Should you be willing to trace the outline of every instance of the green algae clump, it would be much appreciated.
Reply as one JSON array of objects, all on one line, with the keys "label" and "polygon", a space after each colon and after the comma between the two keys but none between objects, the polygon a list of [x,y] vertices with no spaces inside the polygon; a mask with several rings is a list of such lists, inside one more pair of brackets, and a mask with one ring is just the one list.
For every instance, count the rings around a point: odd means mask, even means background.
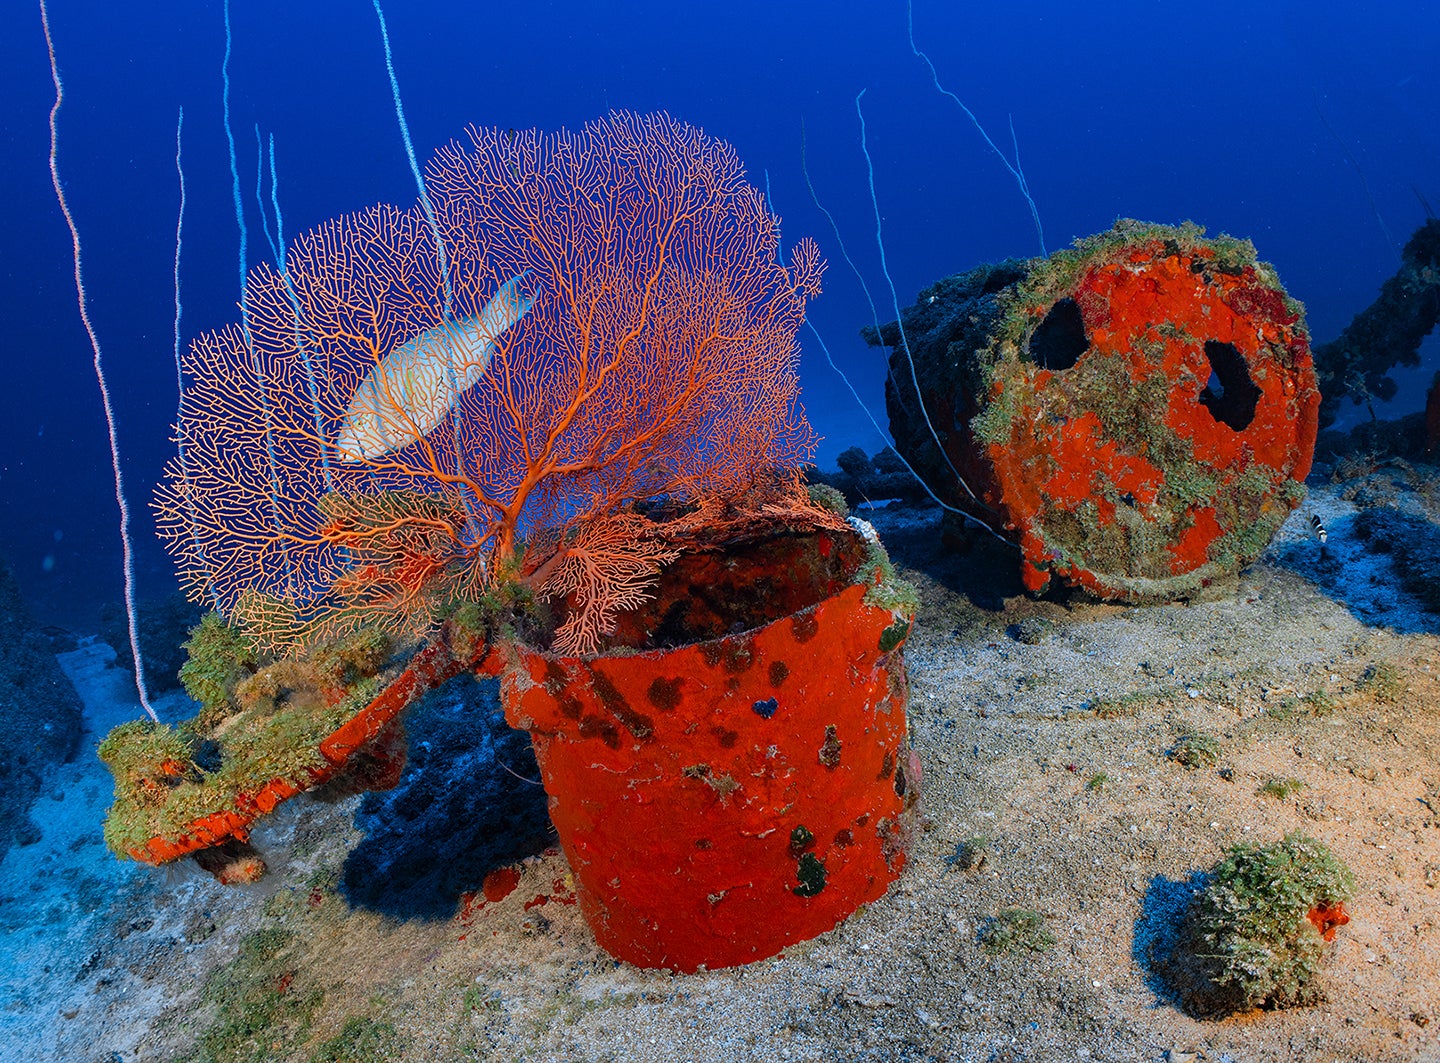
[{"label": "green algae clump", "polygon": [[218,613],[212,611],[201,618],[200,624],[190,630],[190,638],[183,646],[189,658],[179,671],[179,677],[188,695],[200,704],[206,721],[213,724],[238,707],[230,699],[237,685],[261,666],[257,642],[237,626],[228,625]]},{"label": "green algae clump", "polygon": [[120,857],[138,856],[151,840],[179,841],[203,821],[244,810],[269,785],[291,793],[308,788],[317,778],[334,774],[334,767],[320,751],[320,743],[371,701],[395,670],[389,663],[396,646],[389,636],[368,630],[311,648],[303,658],[268,661],[242,634],[211,613],[194,630],[187,646],[192,657],[181,673],[187,689],[201,704],[199,715],[174,727],[136,720],[115,728],[100,745],[99,756],[115,777],[115,798],[103,830],[107,845]]},{"label": "green algae clump", "polygon": [[1045,927],[1045,917],[1034,910],[1019,908],[1007,908],[1001,910],[983,926],[979,934],[979,940],[982,947],[988,954],[997,955],[1019,951],[1046,952],[1056,944],[1055,936]]},{"label": "green algae clump", "polygon": [[1292,833],[1266,847],[1248,842],[1238,843],[1205,878],[1205,883],[1186,911],[1174,950],[1157,966],[1188,1012],[1201,1017],[1220,1016],[1261,1007],[1278,1008],[1318,1004],[1326,998],[1318,976],[1328,940],[1334,936],[1334,928],[1349,920],[1342,907],[1355,893],[1354,875],[1323,843],[1299,833]]}]

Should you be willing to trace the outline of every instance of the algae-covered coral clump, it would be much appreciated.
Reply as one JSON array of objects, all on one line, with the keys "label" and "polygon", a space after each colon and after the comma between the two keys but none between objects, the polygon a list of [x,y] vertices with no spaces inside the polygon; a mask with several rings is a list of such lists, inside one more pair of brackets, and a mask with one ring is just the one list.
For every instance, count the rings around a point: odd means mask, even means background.
[{"label": "algae-covered coral clump", "polygon": [[110,767],[116,778],[117,786],[134,790],[137,798],[145,803],[163,803],[165,780],[176,779],[190,767],[193,749],[192,744],[173,728],[146,720],[125,722],[114,728],[100,744],[97,751],[98,758]]},{"label": "algae-covered coral clump", "polygon": [[190,639],[184,645],[189,658],[180,669],[179,676],[188,694],[202,706],[202,715],[211,723],[236,707],[229,699],[237,684],[260,667],[259,651],[254,641],[238,627],[227,625],[217,612],[209,612],[190,633]]},{"label": "algae-covered coral clump", "polygon": [[1212,767],[1219,762],[1223,748],[1214,736],[1201,732],[1188,732],[1180,736],[1167,755],[1176,762],[1187,768],[1199,768]]},{"label": "algae-covered coral clump", "polygon": [[390,637],[369,631],[313,647],[305,657],[267,663],[245,636],[211,613],[194,630],[187,647],[192,657],[180,674],[190,693],[203,704],[199,715],[175,727],[136,721],[114,729],[98,751],[116,779],[116,797],[105,823],[105,841],[119,856],[133,855],[153,838],[177,839],[191,832],[201,820],[235,811],[248,812],[256,794],[276,780],[287,796],[335,770],[318,746],[375,695],[394,646]]},{"label": "algae-covered coral clump", "polygon": [[392,636],[377,628],[360,630],[350,637],[319,645],[309,654],[310,662],[325,681],[336,687],[348,687],[363,679],[377,674],[395,650],[396,642]]},{"label": "algae-covered coral clump", "polygon": [[1186,912],[1175,948],[1158,966],[1187,1009],[1198,1016],[1219,1015],[1260,1007],[1283,1007],[1314,1004],[1325,999],[1318,977],[1327,938],[1333,936],[1333,928],[1348,920],[1341,907],[1354,893],[1353,873],[1321,842],[1294,832],[1271,845],[1237,843],[1208,876]]},{"label": "algae-covered coral clump", "polygon": [[1005,908],[983,926],[979,934],[980,943],[986,952],[995,955],[1016,951],[1045,952],[1055,945],[1054,935],[1046,928],[1044,916],[1034,910],[1019,908]]},{"label": "algae-covered coral clump", "polygon": [[[865,570],[872,582],[864,598],[867,604],[897,613],[897,621],[902,617],[913,618],[919,609],[919,595],[914,585],[900,577],[873,526],[866,522],[851,518],[852,526],[865,542],[866,551]],[[903,639],[903,632],[896,643]],[[890,645],[884,652],[894,648]]]}]

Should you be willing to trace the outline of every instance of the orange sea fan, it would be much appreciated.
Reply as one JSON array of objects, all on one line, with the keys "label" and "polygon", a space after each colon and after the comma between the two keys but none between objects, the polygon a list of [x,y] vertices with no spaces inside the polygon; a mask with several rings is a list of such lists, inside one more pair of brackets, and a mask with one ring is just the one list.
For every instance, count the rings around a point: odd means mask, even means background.
[{"label": "orange sea fan", "polygon": [[573,596],[581,604],[555,632],[555,651],[564,655],[587,655],[597,651],[601,636],[612,631],[615,613],[637,606],[649,597],[649,590],[663,565],[679,556],[679,549],[657,536],[654,524],[643,515],[624,513],[582,524],[558,547],[547,577],[536,592],[546,598]]},{"label": "orange sea fan", "polygon": [[[644,535],[625,542],[626,506],[657,495],[685,504],[726,497],[805,463],[815,442],[798,400],[795,334],[825,269],[814,241],[800,241],[786,270],[779,260],[779,226],[729,145],[665,115],[614,114],[579,131],[546,135],[477,129],[439,152],[426,173],[445,257],[422,210],[378,206],[324,224],[296,240],[283,275],[267,265],[251,271],[241,322],[197,338],[183,363],[188,382],[176,435],[181,446],[157,495],[158,524],[192,598],[212,603],[273,645],[283,646],[368,623],[423,629],[438,598],[474,597],[524,536],[581,550],[605,527],[605,562],[580,571],[580,556],[555,570],[592,597],[602,617],[638,592],[636,580],[667,554]],[[450,382],[449,414],[441,424],[412,415],[419,374],[376,371],[394,351],[473,327],[504,286],[523,287],[524,309],[491,337],[476,384]],[[387,452],[340,452],[335,444],[358,407],[376,420],[368,437],[396,442]],[[386,393],[355,403],[366,383]]]}]

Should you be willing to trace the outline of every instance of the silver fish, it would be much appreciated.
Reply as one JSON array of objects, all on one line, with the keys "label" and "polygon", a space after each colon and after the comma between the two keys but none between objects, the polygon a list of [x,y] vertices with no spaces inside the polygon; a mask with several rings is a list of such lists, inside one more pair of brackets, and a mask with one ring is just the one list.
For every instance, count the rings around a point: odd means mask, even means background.
[{"label": "silver fish", "polygon": [[352,397],[334,444],[340,461],[353,464],[380,457],[419,440],[444,421],[463,392],[483,378],[500,335],[520,321],[533,304],[533,295],[522,288],[523,272],[506,282],[478,315],[447,322],[419,334],[387,353],[374,367]]}]

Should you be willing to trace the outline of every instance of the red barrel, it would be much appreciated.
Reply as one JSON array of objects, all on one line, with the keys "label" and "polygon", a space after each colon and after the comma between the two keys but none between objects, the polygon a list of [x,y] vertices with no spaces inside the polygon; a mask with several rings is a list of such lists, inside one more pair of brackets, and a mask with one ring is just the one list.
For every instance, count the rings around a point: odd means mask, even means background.
[{"label": "red barrel", "polygon": [[[747,963],[830,929],[861,905],[882,896],[904,865],[907,824],[919,780],[906,746],[906,685],[901,650],[914,611],[886,597],[880,566],[859,536],[825,531],[748,544],[727,553],[689,554],[667,567],[659,593],[644,611],[626,616],[609,650],[591,658],[561,658],[525,645],[517,648],[502,678],[502,698],[509,723],[531,733],[560,840],[573,871],[582,910],[603,949],[638,966],[691,971]],[[772,618],[733,634],[647,650],[645,642],[749,623],[758,608]]]}]

